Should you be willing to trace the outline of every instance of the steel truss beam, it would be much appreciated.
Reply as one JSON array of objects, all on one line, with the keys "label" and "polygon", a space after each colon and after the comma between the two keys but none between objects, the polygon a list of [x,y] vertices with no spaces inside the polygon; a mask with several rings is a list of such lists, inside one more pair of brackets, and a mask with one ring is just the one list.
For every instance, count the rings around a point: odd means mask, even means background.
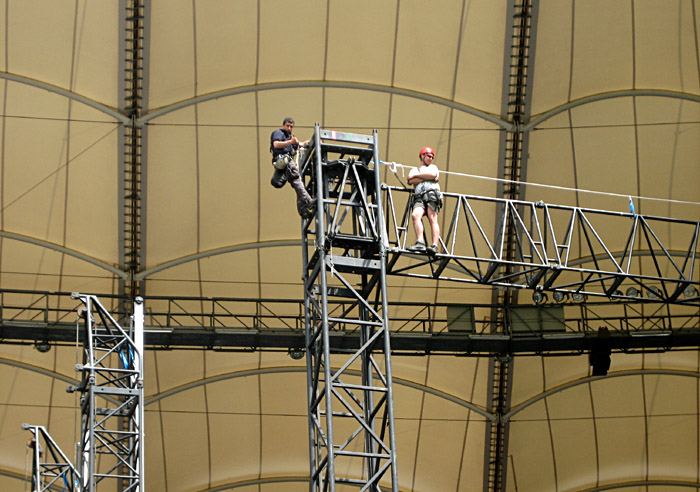
[{"label": "steel truss beam", "polygon": [[[441,240],[440,254],[433,257],[409,255],[405,249],[407,226],[411,215],[407,205],[399,221],[395,209],[400,194],[408,193],[407,189],[385,186],[388,219],[389,247],[388,274],[401,275],[489,285],[510,289],[527,289],[564,295],[605,297],[612,300],[636,300],[645,295],[649,302],[700,306],[700,283],[697,269],[700,222],[694,221],[532,202],[448,193],[443,193],[446,214],[451,212],[451,221],[447,232]],[[512,223],[517,237],[513,259],[505,256],[507,236],[505,226]],[[687,245],[679,258],[664,243],[666,236]],[[572,249],[578,243],[582,249],[575,257],[590,257],[594,266],[587,268],[571,257]],[[495,235],[487,232],[482,225],[494,215],[499,225]],[[509,274],[499,274],[499,268],[505,265],[513,266]],[[612,253],[618,249],[613,245],[621,245],[620,253]]]},{"label": "steel truss beam", "polygon": [[[303,249],[305,309],[310,455],[310,490],[333,492],[344,484],[354,485],[365,491],[380,492],[380,483],[394,492],[398,492],[388,318],[383,223],[378,165],[370,169],[370,161],[378,162],[377,131],[370,136],[325,131],[316,124],[312,143],[300,162],[302,175],[309,176],[309,187],[315,194],[317,207],[315,220],[303,220]],[[357,333],[359,346],[332,351],[332,333],[351,328]],[[341,310],[330,310],[329,299],[333,297],[343,298],[347,305]],[[359,367],[361,375],[359,382],[348,370]]]}]

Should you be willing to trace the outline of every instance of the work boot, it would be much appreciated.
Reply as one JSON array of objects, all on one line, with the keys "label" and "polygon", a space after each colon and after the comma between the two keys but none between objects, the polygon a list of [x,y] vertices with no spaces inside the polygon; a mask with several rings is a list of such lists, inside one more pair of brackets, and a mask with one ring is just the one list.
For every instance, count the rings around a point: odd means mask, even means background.
[{"label": "work boot", "polygon": [[426,251],[425,243],[421,242],[423,241],[418,240],[415,245],[408,247],[407,250],[411,252],[417,252],[422,253]]},{"label": "work boot", "polygon": [[437,244],[430,245],[432,246],[427,247],[427,251],[429,255],[436,255],[438,250],[438,248]]}]

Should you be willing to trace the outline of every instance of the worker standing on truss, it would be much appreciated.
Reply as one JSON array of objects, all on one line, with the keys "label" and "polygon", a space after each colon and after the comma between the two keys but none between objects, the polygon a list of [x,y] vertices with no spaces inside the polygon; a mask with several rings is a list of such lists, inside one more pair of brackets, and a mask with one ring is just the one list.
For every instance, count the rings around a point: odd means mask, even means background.
[{"label": "worker standing on truss", "polygon": [[290,117],[286,117],[283,121],[282,127],[271,134],[270,149],[272,153],[272,164],[276,168],[270,182],[276,188],[281,188],[288,181],[297,194],[297,210],[301,216],[307,218],[313,216],[315,203],[307,191],[301,178],[296,157],[300,146],[305,146],[309,141],[300,141],[292,133],[294,126],[294,120]]},{"label": "worker standing on truss", "polygon": [[[432,148],[424,146],[418,154],[422,165],[418,168],[413,168],[408,175],[408,183],[415,186],[413,197],[412,219],[417,238],[417,243],[407,249],[413,252],[427,252],[432,255],[437,253],[440,235],[440,228],[438,222],[438,212],[442,205],[442,196],[438,182],[439,178],[439,170],[433,162],[435,154]],[[424,228],[422,219],[426,214],[431,227],[432,245],[426,248],[423,238]]]}]

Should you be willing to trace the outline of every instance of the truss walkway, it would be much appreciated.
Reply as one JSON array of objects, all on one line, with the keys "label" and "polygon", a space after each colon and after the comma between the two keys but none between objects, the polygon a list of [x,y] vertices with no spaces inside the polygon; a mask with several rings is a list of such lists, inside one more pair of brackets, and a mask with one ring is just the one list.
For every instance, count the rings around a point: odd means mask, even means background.
[{"label": "truss walkway", "polygon": [[[390,253],[387,260],[387,274],[428,278],[554,293],[558,296],[602,296],[614,300],[638,300],[643,298],[650,302],[700,306],[698,273],[696,267],[700,222],[576,207],[519,201],[453,193],[443,193],[444,208],[440,213],[449,218],[449,225],[442,235],[438,254],[434,256],[408,254],[406,246],[411,243],[413,232],[410,223],[410,190],[384,185],[386,228]],[[504,259],[506,227],[508,223],[513,224],[518,235],[514,262]],[[499,276],[500,266],[510,264],[514,273],[508,276]],[[672,249],[665,245],[671,238],[684,249]],[[487,228],[483,225],[492,223],[495,217],[495,227]]]}]

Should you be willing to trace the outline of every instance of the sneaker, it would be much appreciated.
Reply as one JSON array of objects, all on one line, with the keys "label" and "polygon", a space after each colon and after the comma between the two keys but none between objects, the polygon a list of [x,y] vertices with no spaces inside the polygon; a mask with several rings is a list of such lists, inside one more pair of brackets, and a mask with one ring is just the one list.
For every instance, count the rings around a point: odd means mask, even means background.
[{"label": "sneaker", "polygon": [[437,244],[430,245],[432,246],[427,247],[427,250],[428,254],[432,255],[436,255],[438,250],[438,248]]},{"label": "sneaker", "polygon": [[415,245],[408,247],[407,250],[413,252],[425,252],[426,250],[425,244],[421,241],[417,241]]}]

